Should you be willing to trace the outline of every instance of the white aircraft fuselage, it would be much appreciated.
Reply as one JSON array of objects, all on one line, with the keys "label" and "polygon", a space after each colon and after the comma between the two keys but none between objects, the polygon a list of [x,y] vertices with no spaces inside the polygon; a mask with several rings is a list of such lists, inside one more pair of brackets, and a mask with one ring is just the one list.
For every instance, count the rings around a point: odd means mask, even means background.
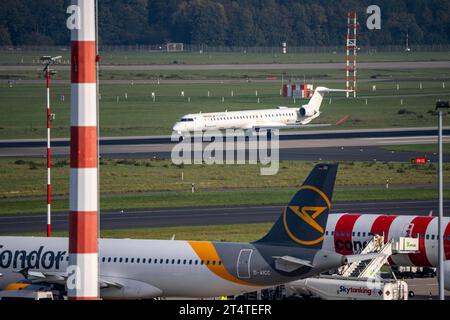
[{"label": "white aircraft fuselage", "polygon": [[[312,276],[319,273],[342,266],[347,263],[347,258],[338,253],[322,250],[322,246],[338,165],[321,165],[316,166],[285,209],[273,227],[265,237],[253,243],[237,243],[159,240],[100,239],[98,243],[99,261],[99,282],[101,297],[109,299],[133,299],[163,297],[213,297],[250,292]],[[73,282],[68,280],[72,277],[73,260],[69,254],[69,239],[63,238],[0,237],[0,289],[14,282],[27,280],[35,283],[65,285]],[[87,283],[86,285],[93,286],[98,284]]]},{"label": "white aircraft fuselage", "polygon": [[[102,297],[106,299],[134,299],[160,297],[216,297],[226,295],[234,295],[258,290],[310,276],[324,269],[316,268],[302,267],[291,275],[281,273],[273,268],[273,261],[267,261],[266,252],[273,251],[278,255],[307,256],[313,260],[318,251],[276,247],[271,250],[254,244],[236,243],[223,243],[157,240],[100,239],[99,244],[99,274]],[[68,238],[29,238],[1,237],[0,257],[2,261],[0,265],[0,288],[4,288],[8,284],[23,280],[24,276],[19,271],[29,267],[33,274],[40,273],[49,278],[59,275],[66,279],[66,270],[69,265]],[[342,260],[338,258],[338,266]]]},{"label": "white aircraft fuselage", "polygon": [[323,87],[317,87],[315,92],[309,103],[298,108],[294,108],[280,107],[272,109],[251,110],[227,112],[188,114],[182,117],[173,127],[173,131],[181,135],[192,132],[199,132],[211,130],[216,130],[239,129],[245,130],[258,129],[279,129],[298,128],[307,125],[312,121],[320,116],[320,109],[325,93],[330,92],[346,92],[346,90],[330,89]]}]

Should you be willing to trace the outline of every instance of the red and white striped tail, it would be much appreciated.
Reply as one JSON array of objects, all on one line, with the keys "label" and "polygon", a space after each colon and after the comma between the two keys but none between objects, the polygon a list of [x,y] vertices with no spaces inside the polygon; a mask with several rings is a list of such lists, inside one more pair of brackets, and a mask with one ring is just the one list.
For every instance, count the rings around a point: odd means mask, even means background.
[{"label": "red and white striped tail", "polygon": [[71,59],[72,63],[71,74],[71,161],[70,184],[70,237],[69,241],[70,267],[76,266],[77,274],[76,288],[68,288],[68,298],[74,300],[93,300],[98,299],[98,218],[98,182],[97,178],[98,170],[97,139],[97,114],[96,107],[97,103],[96,62],[96,39],[95,0],[72,0],[70,4],[79,6],[80,12],[80,29],[71,31]]}]

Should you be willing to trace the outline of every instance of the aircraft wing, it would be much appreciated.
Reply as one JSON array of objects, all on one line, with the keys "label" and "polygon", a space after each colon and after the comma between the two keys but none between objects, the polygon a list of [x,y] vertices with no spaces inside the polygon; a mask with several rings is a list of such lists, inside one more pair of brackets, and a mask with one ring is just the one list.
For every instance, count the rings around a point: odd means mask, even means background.
[{"label": "aircraft wing", "polygon": [[19,273],[23,275],[25,279],[29,280],[32,282],[37,281],[41,281],[52,284],[65,284],[68,275],[62,272],[47,272],[31,271],[27,268],[19,271],[14,271],[15,273]]},{"label": "aircraft wing", "polygon": [[278,270],[286,272],[291,272],[299,268],[304,266],[312,268],[313,267],[310,261],[305,260],[289,256],[284,256],[280,257],[273,257],[275,260],[275,268]]},{"label": "aircraft wing", "polygon": [[[154,298],[162,296],[163,294],[162,290],[154,286],[142,281],[127,278],[123,278],[104,276],[99,276],[98,284],[102,292],[102,296],[123,299],[131,299]],[[27,283],[33,284],[34,283],[38,283],[42,285],[49,285],[54,284],[65,285],[68,277],[67,273],[61,272],[41,272],[29,271],[28,268],[23,270],[14,272],[22,274],[25,278]]]},{"label": "aircraft wing", "polygon": [[254,125],[252,129],[291,129],[308,128],[325,127],[329,127],[333,125],[331,124],[301,124],[289,125],[277,123],[277,124]]},{"label": "aircraft wing", "polygon": [[[16,272],[16,273],[20,273],[28,280],[32,282],[37,282],[35,281],[44,282],[50,284],[60,284],[64,285],[66,282],[68,277],[67,273],[61,272],[43,272],[31,271],[27,268]],[[120,289],[124,286],[117,282],[112,281],[104,279],[100,277],[99,282],[100,288],[107,288],[112,287]]]}]

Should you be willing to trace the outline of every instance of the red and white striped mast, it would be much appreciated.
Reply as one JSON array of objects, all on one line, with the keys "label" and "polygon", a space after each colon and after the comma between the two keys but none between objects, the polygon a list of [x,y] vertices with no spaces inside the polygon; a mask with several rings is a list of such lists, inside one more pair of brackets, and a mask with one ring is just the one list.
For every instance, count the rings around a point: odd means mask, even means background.
[{"label": "red and white striped mast", "polygon": [[75,281],[68,282],[68,298],[72,300],[95,300],[99,298],[98,279],[98,167],[97,142],[97,72],[95,0],[71,0],[71,7],[75,15],[79,14],[78,26],[71,31],[71,136],[70,211],[69,250],[70,257],[69,278],[74,275]]},{"label": "red and white striped mast", "polygon": [[347,92],[346,93],[346,97],[349,98],[349,93],[350,87],[349,83],[350,71],[350,13],[348,13],[347,22],[347,27],[346,46],[346,88]]},{"label": "red and white striped mast", "polygon": [[353,11],[353,24],[354,32],[353,55],[354,59],[353,60],[353,71],[354,75],[353,86],[353,90],[354,98],[356,98],[357,92],[357,44],[357,13]]},{"label": "red and white striped mast", "polygon": [[46,77],[47,93],[47,237],[51,237],[51,134],[51,115],[50,96],[50,92],[51,70],[47,69],[45,73]]},{"label": "red and white striped mast", "polygon": [[52,118],[50,98],[50,90],[51,76],[56,73],[55,71],[50,68],[50,66],[58,62],[61,58],[60,56],[56,57],[45,56],[40,59],[45,65],[44,69],[44,73],[46,80],[46,98],[47,102],[46,106],[47,114],[47,237],[51,237],[51,124]]},{"label": "red and white striped mast", "polygon": [[[347,26],[346,49],[346,87],[347,91],[346,95],[348,99],[351,91],[349,90],[353,90],[353,94],[356,99],[357,83],[357,15],[355,11],[349,11],[347,17]],[[350,81],[351,73],[353,78],[353,88],[350,87]],[[353,69],[350,68],[350,59],[354,60],[353,61]]]}]

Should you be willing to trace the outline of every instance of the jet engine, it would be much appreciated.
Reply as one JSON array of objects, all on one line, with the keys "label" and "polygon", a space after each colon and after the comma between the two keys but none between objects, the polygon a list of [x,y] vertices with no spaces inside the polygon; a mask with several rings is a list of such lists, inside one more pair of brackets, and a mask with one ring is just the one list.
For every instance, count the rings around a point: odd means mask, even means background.
[{"label": "jet engine", "polygon": [[348,263],[347,258],[343,255],[333,252],[322,250],[321,250],[315,255],[313,263],[314,267],[320,269],[325,270],[329,270],[336,269]]},{"label": "jet engine", "polygon": [[300,108],[299,113],[301,117],[309,117],[314,116],[316,112],[315,111],[314,109],[307,106],[305,106]]},{"label": "jet engine", "polygon": [[149,299],[158,297],[162,296],[163,292],[158,288],[143,282],[130,279],[107,277],[103,277],[107,280],[117,283],[117,286],[111,286],[101,289],[101,297],[104,299]]}]

